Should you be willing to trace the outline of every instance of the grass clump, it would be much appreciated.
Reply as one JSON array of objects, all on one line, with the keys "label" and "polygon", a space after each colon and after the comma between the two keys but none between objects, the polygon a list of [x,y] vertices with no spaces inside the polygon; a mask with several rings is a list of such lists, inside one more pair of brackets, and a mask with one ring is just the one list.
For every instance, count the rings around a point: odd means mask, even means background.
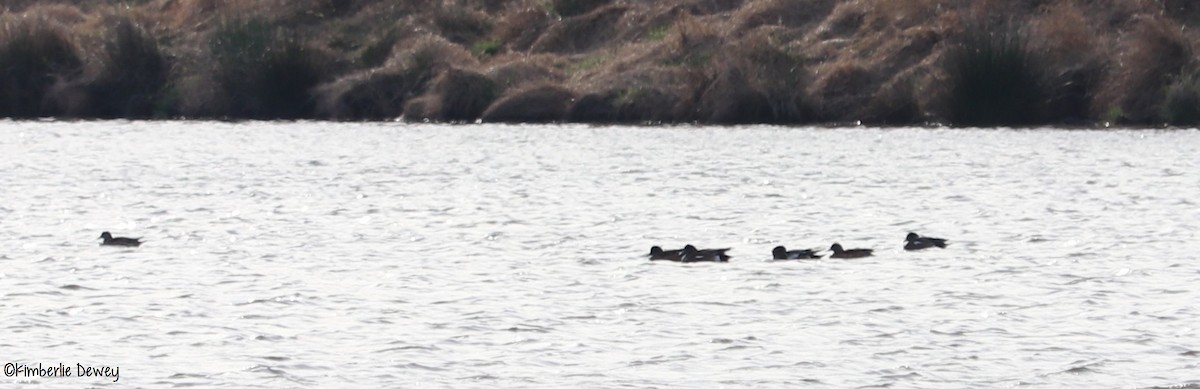
[{"label": "grass clump", "polygon": [[1148,17],[1137,20],[1135,27],[1124,44],[1126,48],[1122,60],[1122,64],[1114,79],[1108,81],[1109,94],[1118,97],[1109,99],[1109,108],[1120,108],[1121,114],[1117,122],[1143,124],[1161,123],[1167,89],[1177,80],[1186,79],[1182,75],[1194,57],[1192,46],[1177,24],[1167,19],[1156,17]]},{"label": "grass clump", "polygon": [[1038,120],[1038,108],[1043,94],[1034,68],[1032,55],[1021,32],[1009,25],[990,24],[967,26],[960,42],[946,53],[945,71],[947,76],[947,115],[951,124],[957,126],[982,126],[1027,125]]},{"label": "grass clump", "polygon": [[309,92],[323,77],[325,70],[325,59],[298,37],[273,27],[261,18],[227,21],[216,29],[210,37],[209,46],[215,65],[214,78],[219,89],[218,95],[225,99],[224,113],[229,117],[256,119],[293,119],[310,116],[313,112],[314,102]]},{"label": "grass clump", "polygon": [[1163,111],[1163,115],[1167,123],[1171,125],[1195,125],[1200,124],[1200,74],[1192,72],[1181,78],[1167,89]]},{"label": "grass clump", "polygon": [[49,88],[58,81],[75,77],[82,72],[83,63],[71,38],[64,29],[44,20],[0,20],[0,117],[19,118],[32,118],[56,115],[44,104]]},{"label": "grass clump", "polygon": [[154,38],[141,27],[128,20],[119,20],[111,30],[100,57],[100,69],[88,87],[91,98],[93,115],[103,118],[145,118],[163,115],[173,108],[162,105],[163,93],[170,76],[170,62]]}]

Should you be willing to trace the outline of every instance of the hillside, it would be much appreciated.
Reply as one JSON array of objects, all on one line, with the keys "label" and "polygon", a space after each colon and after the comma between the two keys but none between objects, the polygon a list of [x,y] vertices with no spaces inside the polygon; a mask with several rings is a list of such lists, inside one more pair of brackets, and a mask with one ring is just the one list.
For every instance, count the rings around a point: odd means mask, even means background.
[{"label": "hillside", "polygon": [[235,0],[45,1],[9,0],[0,10],[0,117],[290,119],[528,122],[661,123],[859,123],[889,125],[940,123],[962,126],[1023,125],[1190,125],[1200,123],[1200,87],[1194,27],[1200,22],[1200,3],[1187,0],[673,0],[519,0],[513,1]]}]

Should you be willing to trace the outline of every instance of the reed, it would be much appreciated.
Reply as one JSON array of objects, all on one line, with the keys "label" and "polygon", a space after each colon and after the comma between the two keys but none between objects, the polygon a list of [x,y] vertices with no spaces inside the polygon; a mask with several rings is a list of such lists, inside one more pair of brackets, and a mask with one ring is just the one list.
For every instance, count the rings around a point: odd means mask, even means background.
[{"label": "reed", "polygon": [[959,42],[948,50],[944,67],[947,79],[947,113],[950,124],[956,126],[1019,126],[1032,124],[1040,120],[1038,112],[1043,93],[1025,36],[1011,23],[986,23],[969,25],[964,28]]}]

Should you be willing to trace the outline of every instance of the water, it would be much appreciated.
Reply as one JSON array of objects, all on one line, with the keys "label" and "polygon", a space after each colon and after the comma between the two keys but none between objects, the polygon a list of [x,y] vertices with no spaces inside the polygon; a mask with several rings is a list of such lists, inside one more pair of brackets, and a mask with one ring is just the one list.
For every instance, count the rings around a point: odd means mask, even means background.
[{"label": "water", "polygon": [[[52,387],[612,387],[1043,387],[1200,387],[1198,192],[1198,131],[1037,131],[904,129],[668,128],[229,123],[0,123],[0,363],[119,367],[119,382],[97,377],[0,377],[0,382]],[[859,260],[767,262],[774,245],[826,248],[833,242],[876,249],[876,257]],[[651,245],[678,246],[733,247],[730,264],[651,263],[644,256]],[[908,230],[951,239],[949,249],[910,253],[899,249]],[[142,236],[149,242],[137,250],[96,246],[105,230],[120,236]]]}]

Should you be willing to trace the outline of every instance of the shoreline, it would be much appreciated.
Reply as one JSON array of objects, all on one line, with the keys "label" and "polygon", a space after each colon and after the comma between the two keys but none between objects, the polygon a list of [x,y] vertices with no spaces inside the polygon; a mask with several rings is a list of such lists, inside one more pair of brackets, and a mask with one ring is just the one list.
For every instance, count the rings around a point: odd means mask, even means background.
[{"label": "shoreline", "polygon": [[1200,32],[1200,4],[1106,0],[1100,3],[1054,0],[1039,6],[983,1],[962,4],[948,0],[681,0],[649,3],[631,0],[523,0],[512,2],[465,0],[432,5],[374,0],[343,2],[262,0],[249,2],[155,0],[117,7],[80,2],[47,4],[24,0],[0,8],[0,68],[12,69],[0,77],[0,118],[142,119],[394,121],[457,123],[701,124],[706,125],[773,124],[840,128],[851,122],[873,126],[1028,127],[1113,128],[1200,125]]}]

